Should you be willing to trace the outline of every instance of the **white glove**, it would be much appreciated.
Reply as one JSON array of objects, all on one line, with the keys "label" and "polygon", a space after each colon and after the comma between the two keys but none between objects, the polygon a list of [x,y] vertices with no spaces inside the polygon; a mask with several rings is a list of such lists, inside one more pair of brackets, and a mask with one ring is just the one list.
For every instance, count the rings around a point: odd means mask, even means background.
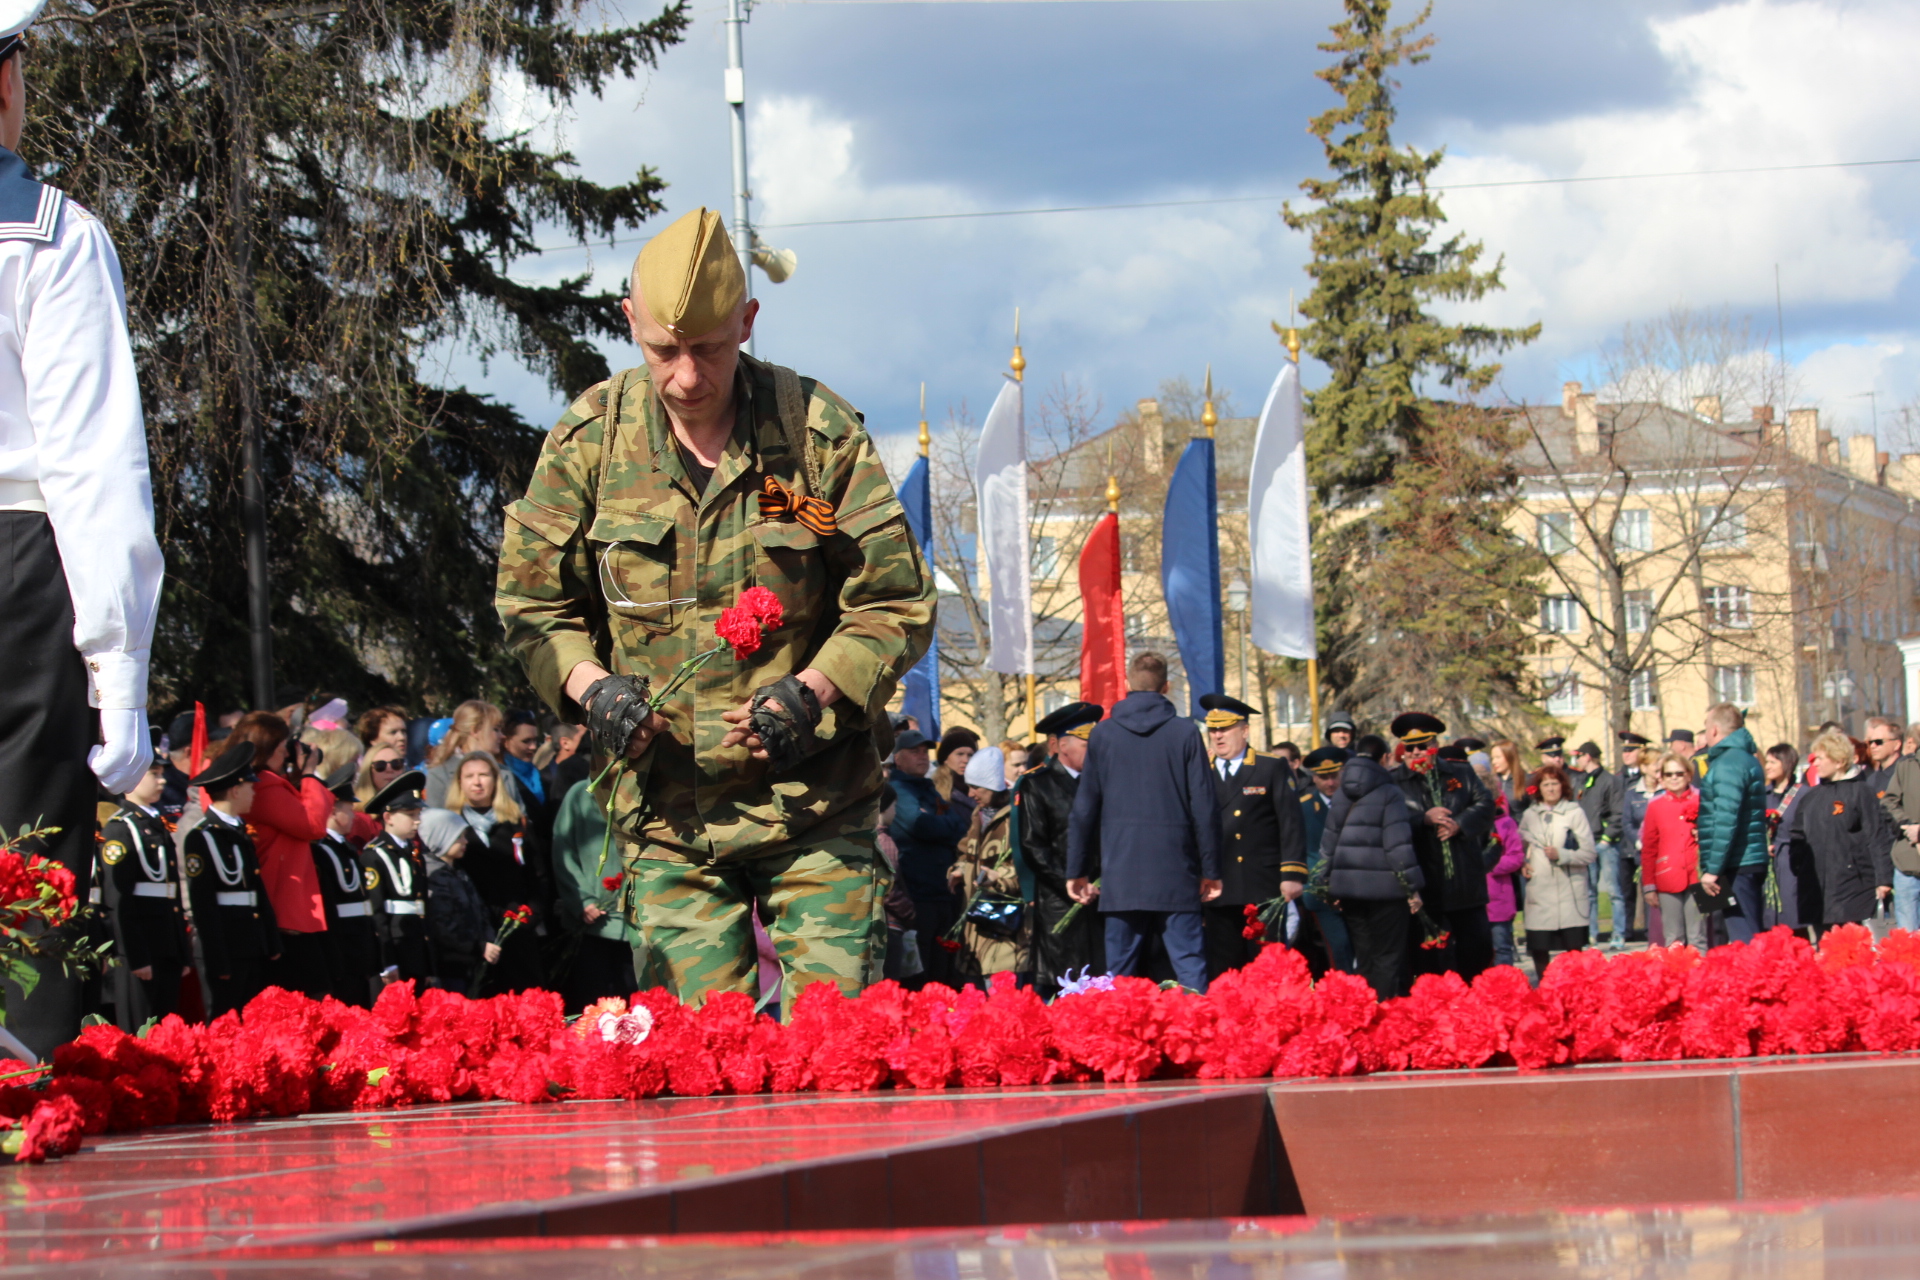
[{"label": "white glove", "polygon": [[90,749],[87,762],[104,787],[114,795],[123,795],[139,783],[152,762],[152,745],[146,709],[103,709],[99,712],[104,744]]}]

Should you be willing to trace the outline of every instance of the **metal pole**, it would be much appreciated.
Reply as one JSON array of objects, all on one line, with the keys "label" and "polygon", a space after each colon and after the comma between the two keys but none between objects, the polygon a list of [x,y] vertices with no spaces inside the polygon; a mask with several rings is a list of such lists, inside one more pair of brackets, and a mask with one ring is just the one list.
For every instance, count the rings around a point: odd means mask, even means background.
[{"label": "metal pole", "polygon": [[[748,180],[743,53],[743,27],[750,17],[751,0],[728,0],[728,63],[724,84],[726,101],[730,104],[734,210],[732,234],[746,282],[747,297],[752,298],[752,253],[754,247],[749,208],[751,195]],[[754,344],[751,336],[746,343],[747,354],[754,355]]]}]

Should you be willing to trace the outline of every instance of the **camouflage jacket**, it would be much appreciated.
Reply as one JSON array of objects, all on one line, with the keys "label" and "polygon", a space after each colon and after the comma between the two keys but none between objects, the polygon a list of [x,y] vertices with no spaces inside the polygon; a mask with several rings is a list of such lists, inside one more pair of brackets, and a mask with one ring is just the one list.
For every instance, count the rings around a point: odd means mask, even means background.
[{"label": "camouflage jacket", "polygon": [[[766,475],[802,493],[806,471],[781,429],[771,368],[742,354],[735,385],[736,429],[702,496],[696,492],[644,367],[591,388],[574,403],[549,435],[524,497],[508,506],[495,601],[510,645],[540,695],[563,717],[577,722],[582,712],[564,693],[565,677],[583,660],[647,678],[660,690],[681,661],[717,645],[713,624],[749,585],[767,586],[783,601],[784,623],[744,662],[722,652],[660,709],[672,728],[639,758],[614,772],[614,814],[624,854],[704,863],[765,852],[793,838],[823,838],[869,827],[882,778],[877,737],[896,683],[929,646],[933,616],[934,582],[859,414],[825,387],[803,378],[809,440],[819,466],[820,494],[834,506],[838,532],[823,538],[792,517],[764,520],[757,501]],[[740,746],[721,751],[722,713],[741,706],[757,688],[812,666],[843,692],[816,727],[822,749],[778,778]],[[608,395],[625,378],[608,457]]]}]

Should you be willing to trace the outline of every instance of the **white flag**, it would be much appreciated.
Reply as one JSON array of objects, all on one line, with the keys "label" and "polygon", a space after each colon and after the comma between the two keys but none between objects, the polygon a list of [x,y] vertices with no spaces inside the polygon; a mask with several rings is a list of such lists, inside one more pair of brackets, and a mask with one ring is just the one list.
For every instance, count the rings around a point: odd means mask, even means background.
[{"label": "white flag", "polygon": [[987,579],[991,648],[989,669],[1010,675],[1033,672],[1033,645],[1029,550],[1029,515],[1026,450],[1021,383],[1008,379],[996,399],[981,430],[975,473],[979,560]]},{"label": "white flag", "polygon": [[1279,656],[1304,659],[1317,657],[1308,512],[1303,410],[1298,365],[1286,361],[1265,402],[1259,420],[1250,469],[1248,507],[1252,560],[1250,631],[1254,645]]}]

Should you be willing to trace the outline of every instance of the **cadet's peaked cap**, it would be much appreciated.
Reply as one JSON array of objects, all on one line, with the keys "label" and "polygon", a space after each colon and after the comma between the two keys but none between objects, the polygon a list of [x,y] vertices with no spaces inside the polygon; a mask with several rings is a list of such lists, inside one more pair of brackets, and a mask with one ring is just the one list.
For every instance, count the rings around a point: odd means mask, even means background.
[{"label": "cadet's peaked cap", "polygon": [[1468,761],[1468,750],[1457,742],[1439,748],[1436,754],[1439,759],[1456,761],[1464,763]]},{"label": "cadet's peaked cap", "polygon": [[1352,754],[1343,748],[1327,746],[1315,750],[1304,757],[1302,764],[1305,769],[1313,774],[1325,776],[1338,773]]},{"label": "cadet's peaked cap", "polygon": [[12,51],[14,39],[26,30],[39,16],[48,0],[0,0],[0,57]]},{"label": "cadet's peaked cap", "polygon": [[1422,712],[1404,712],[1391,721],[1390,732],[1402,742],[1412,745],[1424,745],[1446,731],[1446,724],[1436,716]]},{"label": "cadet's peaked cap", "polygon": [[649,241],[636,258],[632,283],[653,320],[677,334],[691,339],[710,332],[724,323],[746,299],[746,279],[734,247],[718,213],[702,207],[681,217]]},{"label": "cadet's peaked cap", "polygon": [[1564,754],[1565,737],[1556,736],[1544,739],[1536,743],[1535,750],[1545,753]]},{"label": "cadet's peaked cap", "polygon": [[1695,743],[1695,736],[1692,730],[1678,727],[1670,732],[1667,739],[1668,743],[1681,742],[1691,744]]},{"label": "cadet's peaked cap", "polygon": [[350,763],[329,774],[323,781],[323,785],[339,800],[350,802],[354,799],[353,787],[357,771],[356,766]]},{"label": "cadet's peaked cap", "polygon": [[1207,711],[1205,722],[1207,728],[1228,728],[1260,713],[1244,702],[1223,694],[1206,694],[1199,699],[1200,706]]},{"label": "cadet's peaked cap", "polygon": [[225,786],[253,780],[255,773],[253,765],[255,747],[249,742],[236,744],[224,751],[189,781],[189,785],[199,787]]},{"label": "cadet's peaked cap", "polygon": [[1092,727],[1102,719],[1105,710],[1098,704],[1081,701],[1076,701],[1059,708],[1042,719],[1035,726],[1035,733],[1045,736],[1089,736]]},{"label": "cadet's peaked cap", "polygon": [[1645,736],[1632,731],[1620,731],[1618,734],[1619,740],[1629,748],[1636,748],[1648,746],[1651,740]]},{"label": "cadet's peaked cap", "polygon": [[363,808],[368,815],[421,809],[426,807],[422,794],[427,782],[425,773],[417,769],[406,771],[383,787]]}]

